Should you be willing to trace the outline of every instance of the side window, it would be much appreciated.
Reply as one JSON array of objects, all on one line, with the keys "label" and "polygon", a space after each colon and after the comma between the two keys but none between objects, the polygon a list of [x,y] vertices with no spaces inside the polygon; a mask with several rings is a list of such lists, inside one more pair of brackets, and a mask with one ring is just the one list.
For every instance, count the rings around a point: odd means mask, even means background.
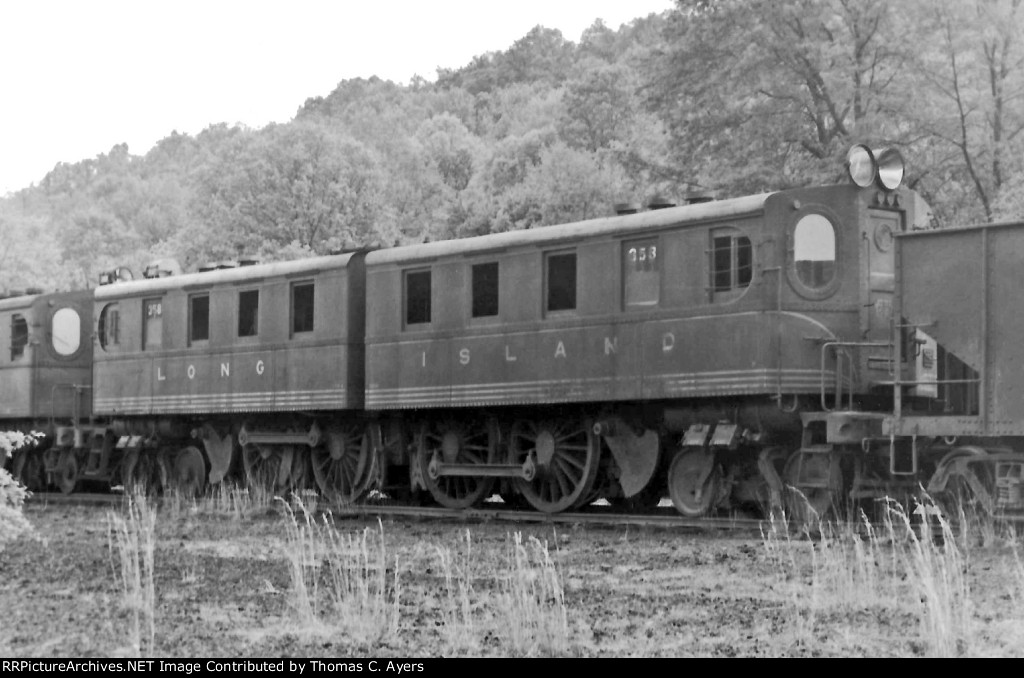
[{"label": "side window", "polygon": [[210,299],[208,294],[189,296],[189,343],[190,345],[196,342],[204,342],[209,340],[210,330]]},{"label": "side window", "polygon": [[491,262],[472,266],[472,318],[495,316],[499,315],[499,262]]},{"label": "side window", "polygon": [[152,350],[162,348],[162,298],[143,300],[143,350]]},{"label": "side window", "polygon": [[53,350],[60,356],[72,356],[79,350],[81,343],[81,318],[77,311],[68,307],[57,310],[53,315],[51,322],[51,339]]},{"label": "side window", "polygon": [[309,282],[293,283],[291,296],[292,308],[292,335],[314,331],[314,282]]},{"label": "side window", "polygon": [[623,297],[626,307],[643,307],[657,305],[660,297],[660,258],[657,238],[623,242],[622,258]]},{"label": "side window", "polygon": [[258,336],[259,290],[247,290],[239,293],[238,300],[238,336],[243,337]]},{"label": "side window", "polygon": [[107,350],[113,346],[119,345],[120,341],[119,328],[119,306],[117,302],[108,304],[101,310],[98,323],[98,338],[100,346],[103,350]]},{"label": "side window", "polygon": [[406,325],[431,323],[431,273],[428,269],[419,271],[406,271],[405,276],[405,317]]},{"label": "side window", "polygon": [[801,283],[811,289],[818,290],[829,285],[835,277],[836,259],[836,237],[835,230],[830,220],[821,214],[807,214],[798,221],[793,231],[793,260],[797,276]]},{"label": "side window", "polygon": [[575,251],[566,253],[551,253],[546,256],[546,312],[573,310],[576,308],[577,274],[577,260]]},{"label": "side window", "polygon": [[13,361],[22,357],[24,354],[25,347],[28,343],[28,325],[26,319],[21,314],[13,314],[11,322],[11,360]]},{"label": "side window", "polygon": [[734,232],[730,229],[712,230],[712,238],[710,256],[710,269],[711,275],[710,288],[713,293],[718,293],[747,288],[752,280],[753,266],[753,253],[749,237]]}]

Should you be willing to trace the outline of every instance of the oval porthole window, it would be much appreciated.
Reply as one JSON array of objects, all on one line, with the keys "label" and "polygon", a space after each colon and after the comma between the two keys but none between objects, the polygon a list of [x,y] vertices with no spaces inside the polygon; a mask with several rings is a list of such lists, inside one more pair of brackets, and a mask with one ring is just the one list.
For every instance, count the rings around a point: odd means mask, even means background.
[{"label": "oval porthole window", "polygon": [[61,308],[53,314],[51,332],[53,349],[60,356],[71,356],[79,350],[81,339],[81,320],[78,312],[71,308]]},{"label": "oval porthole window", "polygon": [[808,214],[799,220],[794,228],[793,251],[795,269],[800,282],[812,289],[820,289],[829,285],[836,276],[836,236],[834,227],[829,219],[819,214]]}]

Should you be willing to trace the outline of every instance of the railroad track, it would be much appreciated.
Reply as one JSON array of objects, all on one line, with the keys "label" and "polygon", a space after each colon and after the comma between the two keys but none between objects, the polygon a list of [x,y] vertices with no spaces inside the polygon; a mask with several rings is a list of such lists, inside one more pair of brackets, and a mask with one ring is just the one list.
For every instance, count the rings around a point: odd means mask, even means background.
[{"label": "railroad track", "polygon": [[[759,534],[770,526],[766,519],[734,516],[727,517],[691,518],[680,515],[669,507],[660,507],[646,513],[621,513],[607,506],[593,505],[583,511],[548,514],[535,511],[505,508],[500,502],[486,502],[480,507],[468,509],[452,509],[441,507],[368,503],[344,507],[331,506],[319,501],[312,512],[330,511],[336,519],[376,517],[431,521],[480,523],[499,522],[528,524],[581,525],[608,527],[642,527],[698,534],[718,531]],[[69,495],[46,492],[33,494],[28,501],[34,505],[63,505],[118,506],[126,499],[123,493],[77,493]]]},{"label": "railroad track", "polygon": [[[660,508],[648,513],[632,514],[617,512],[605,506],[591,506],[585,511],[549,514],[528,510],[509,509],[496,502],[496,508],[489,503],[470,509],[454,509],[432,506],[418,506],[368,503],[344,507],[330,506],[320,502],[315,511],[328,510],[337,518],[369,517],[373,516],[453,522],[497,522],[613,526],[633,526],[700,531],[715,530],[758,530],[767,522],[759,519],[734,517],[694,519],[682,516],[671,509]],[[125,500],[123,493],[76,493],[68,495],[50,492],[38,492],[29,497],[29,503],[35,505],[64,505],[117,506]]]}]

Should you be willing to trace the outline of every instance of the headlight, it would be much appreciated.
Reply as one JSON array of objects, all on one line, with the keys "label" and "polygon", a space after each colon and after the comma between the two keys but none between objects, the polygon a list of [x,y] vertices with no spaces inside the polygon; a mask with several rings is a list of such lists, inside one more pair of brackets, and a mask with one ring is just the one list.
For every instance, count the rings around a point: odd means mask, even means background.
[{"label": "headlight", "polygon": [[852,147],[848,153],[847,158],[847,166],[850,177],[856,185],[862,188],[870,187],[874,181],[876,176],[876,168],[871,150],[866,146],[858,144]]},{"label": "headlight", "polygon": [[904,159],[898,150],[894,148],[882,148],[874,151],[874,156],[877,164],[878,180],[881,186],[887,190],[894,190],[900,186],[904,177],[905,167]]},{"label": "headlight", "polygon": [[856,144],[849,150],[847,157],[847,169],[852,180],[858,187],[865,188],[876,182],[883,190],[892,191],[899,187],[904,177],[905,165],[903,157],[896,148],[888,147],[873,150],[862,144]]}]

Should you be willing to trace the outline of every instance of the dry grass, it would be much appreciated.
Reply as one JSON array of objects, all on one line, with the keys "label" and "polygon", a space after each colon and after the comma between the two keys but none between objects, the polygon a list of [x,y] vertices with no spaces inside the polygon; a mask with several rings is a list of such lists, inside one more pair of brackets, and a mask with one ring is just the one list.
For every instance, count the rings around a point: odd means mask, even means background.
[{"label": "dry grass", "polygon": [[[803,528],[797,539],[784,520],[772,520],[762,532],[766,552],[787,585],[791,610],[791,630],[798,642],[809,640],[824,619],[837,613],[917,619],[918,639],[911,645],[927,656],[962,656],[971,652],[973,605],[968,575],[970,551],[965,531],[957,535],[952,524],[929,502],[919,507],[925,516],[934,516],[936,530],[918,520],[899,503],[887,500],[881,524],[873,527],[862,513],[860,524],[821,522]],[[809,572],[802,564],[810,561]]]},{"label": "dry grass", "polygon": [[127,496],[123,516],[113,513],[108,514],[108,539],[115,578],[120,582],[123,604],[129,615],[129,636],[134,653],[140,656],[145,652],[152,653],[155,647],[155,585],[154,581],[157,513],[147,502],[145,494]]},{"label": "dry grass", "polygon": [[459,552],[453,553],[452,549],[436,546],[436,555],[444,583],[440,606],[442,619],[441,629],[445,645],[443,654],[450,655],[468,654],[479,648],[478,620],[474,618],[474,606],[472,601],[476,596],[473,580],[473,568],[474,562],[471,532],[467,529],[464,533],[463,547]]},{"label": "dry grass", "polygon": [[568,614],[561,574],[550,554],[547,544],[531,536],[524,544],[521,533],[516,532],[508,542],[508,569],[500,581],[498,604],[507,616],[505,620],[508,640],[511,648],[516,654],[557,656],[566,654],[570,646]]},{"label": "dry grass", "polygon": [[345,534],[338,531],[329,513],[322,514],[319,520],[297,499],[295,509],[283,502],[287,516],[287,535],[285,543],[285,556],[288,561],[291,581],[290,598],[291,607],[298,620],[308,629],[314,631],[338,630],[358,643],[372,645],[380,643],[397,633],[400,620],[401,585],[397,557],[389,572],[387,548],[382,523],[376,532],[368,528],[357,534]]}]

